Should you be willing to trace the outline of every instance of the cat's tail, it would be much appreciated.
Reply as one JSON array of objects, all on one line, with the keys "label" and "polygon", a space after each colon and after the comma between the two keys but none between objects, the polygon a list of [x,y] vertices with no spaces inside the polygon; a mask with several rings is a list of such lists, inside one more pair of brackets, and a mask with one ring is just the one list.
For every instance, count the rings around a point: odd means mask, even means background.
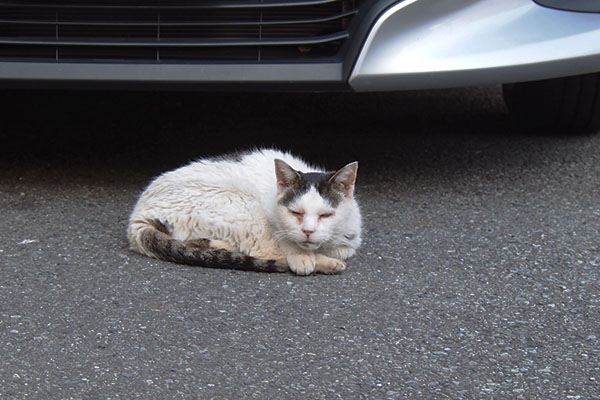
[{"label": "cat's tail", "polygon": [[128,233],[132,249],[148,256],[159,259],[185,265],[262,272],[285,272],[290,270],[285,262],[274,260],[264,260],[253,257],[240,252],[233,252],[223,249],[211,248],[209,239],[202,239],[184,242],[173,238],[170,233],[167,226],[158,220],[131,221]]}]

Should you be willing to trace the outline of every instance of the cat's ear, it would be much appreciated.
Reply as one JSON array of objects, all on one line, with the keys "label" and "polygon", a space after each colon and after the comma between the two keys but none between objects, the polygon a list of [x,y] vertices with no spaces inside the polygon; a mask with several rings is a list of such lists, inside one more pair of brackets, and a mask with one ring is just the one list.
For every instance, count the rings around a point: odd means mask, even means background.
[{"label": "cat's ear", "polygon": [[292,183],[301,178],[300,174],[286,163],[279,159],[274,159],[275,167],[275,171],[277,180],[278,194],[290,186]]},{"label": "cat's ear", "polygon": [[358,166],[358,162],[355,161],[338,170],[329,180],[328,183],[335,186],[337,188],[339,188],[346,197],[350,197],[353,195]]}]

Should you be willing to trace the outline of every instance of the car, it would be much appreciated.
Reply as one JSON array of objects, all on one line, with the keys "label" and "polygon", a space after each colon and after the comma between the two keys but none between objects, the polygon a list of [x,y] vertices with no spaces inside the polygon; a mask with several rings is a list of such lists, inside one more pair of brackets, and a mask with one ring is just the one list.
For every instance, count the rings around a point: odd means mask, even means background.
[{"label": "car", "polygon": [[0,2],[0,88],[79,88],[84,87],[213,90],[391,91],[501,84],[508,109],[518,120],[570,132],[597,131],[600,127],[600,0],[178,0],[61,0],[57,1],[16,0]]}]

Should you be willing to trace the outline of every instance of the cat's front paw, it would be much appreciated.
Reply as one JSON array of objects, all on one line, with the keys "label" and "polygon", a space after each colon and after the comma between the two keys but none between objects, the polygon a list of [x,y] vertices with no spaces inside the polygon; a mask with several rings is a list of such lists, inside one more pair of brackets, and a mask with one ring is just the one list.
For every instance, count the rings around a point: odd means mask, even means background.
[{"label": "cat's front paw", "polygon": [[346,269],[346,264],[344,261],[337,259],[328,257],[323,255],[317,254],[316,258],[316,262],[315,271],[316,272],[327,274],[334,274],[339,273]]},{"label": "cat's front paw", "polygon": [[316,262],[314,254],[293,254],[286,257],[288,265],[291,271],[299,275],[310,275],[315,270],[315,266]]}]

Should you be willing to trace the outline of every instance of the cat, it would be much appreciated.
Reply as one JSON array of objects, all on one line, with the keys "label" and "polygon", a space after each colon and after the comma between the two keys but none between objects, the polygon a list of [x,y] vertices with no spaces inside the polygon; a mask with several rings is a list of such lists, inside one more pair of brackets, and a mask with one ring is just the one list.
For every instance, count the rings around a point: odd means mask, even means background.
[{"label": "cat", "polygon": [[147,256],[181,264],[218,268],[271,272],[291,271],[299,275],[318,273],[332,274],[342,272],[346,267],[345,260],[354,255],[361,242],[361,215],[354,194],[358,163],[353,162],[334,172],[326,172],[310,165],[292,154],[273,149],[259,149],[245,153],[198,160],[180,168],[160,175],[142,193],[130,217],[127,235],[132,249]]}]

